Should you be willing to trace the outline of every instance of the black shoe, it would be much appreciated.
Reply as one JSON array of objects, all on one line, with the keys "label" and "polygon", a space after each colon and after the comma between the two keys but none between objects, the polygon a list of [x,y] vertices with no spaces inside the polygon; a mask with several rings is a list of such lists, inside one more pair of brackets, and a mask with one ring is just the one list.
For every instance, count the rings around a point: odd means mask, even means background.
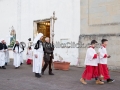
[{"label": "black shoe", "polygon": [[6,69],[6,67],[4,66],[2,66],[2,69]]},{"label": "black shoe", "polygon": [[4,64],[7,66],[7,63]]},{"label": "black shoe", "polygon": [[35,77],[40,78],[41,76],[39,73],[35,73]]},{"label": "black shoe", "polygon": [[37,73],[35,73],[35,77],[37,77]]},{"label": "black shoe", "polygon": [[37,78],[40,78],[41,76],[38,72],[37,74]]},{"label": "black shoe", "polygon": [[115,81],[114,79],[107,79],[107,83],[111,83]]},{"label": "black shoe", "polygon": [[19,64],[22,65],[24,63]]},{"label": "black shoe", "polygon": [[50,75],[55,75],[52,73],[52,72],[48,74]]},{"label": "black shoe", "polygon": [[15,67],[15,69],[18,69],[18,67]]}]

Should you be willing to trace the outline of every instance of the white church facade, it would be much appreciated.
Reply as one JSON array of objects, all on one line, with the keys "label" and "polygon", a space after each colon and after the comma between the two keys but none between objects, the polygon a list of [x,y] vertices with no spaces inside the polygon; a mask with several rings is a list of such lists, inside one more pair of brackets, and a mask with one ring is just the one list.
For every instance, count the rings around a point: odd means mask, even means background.
[{"label": "white church facade", "polygon": [[[44,37],[50,37],[52,42],[53,40],[55,44],[57,42],[63,43],[61,42],[73,42],[78,43],[80,32],[80,0],[0,0],[0,24],[1,22],[0,29],[0,38],[4,38],[9,45],[10,41],[10,37],[11,27],[13,26],[15,31],[16,33],[16,38],[20,40],[21,41],[26,43],[27,46],[28,42],[28,38],[31,38],[33,42],[33,40],[37,33],[42,32],[44,35]],[[58,60],[63,59],[63,60],[71,62],[71,65],[76,65],[78,60],[78,49],[77,47],[73,48],[65,48],[59,47],[61,48],[55,48],[54,54],[55,56],[54,60]],[[26,59],[26,52],[27,48],[26,46],[23,56],[23,58]],[[10,53],[10,58],[13,58],[13,54],[11,50]]]}]

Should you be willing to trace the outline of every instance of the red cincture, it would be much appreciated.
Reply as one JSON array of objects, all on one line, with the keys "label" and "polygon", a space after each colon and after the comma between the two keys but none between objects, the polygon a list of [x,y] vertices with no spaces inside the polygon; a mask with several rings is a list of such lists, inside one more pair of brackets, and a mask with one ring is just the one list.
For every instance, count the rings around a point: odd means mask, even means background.
[{"label": "red cincture", "polygon": [[103,58],[107,58],[107,54],[105,54]]},{"label": "red cincture", "polygon": [[98,58],[97,57],[97,54],[94,54],[93,60],[94,59]]}]

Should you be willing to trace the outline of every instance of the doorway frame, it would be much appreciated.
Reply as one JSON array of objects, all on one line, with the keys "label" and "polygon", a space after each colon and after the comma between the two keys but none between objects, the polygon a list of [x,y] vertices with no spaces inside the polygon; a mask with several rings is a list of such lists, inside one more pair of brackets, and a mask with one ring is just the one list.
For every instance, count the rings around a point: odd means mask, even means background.
[{"label": "doorway frame", "polygon": [[54,15],[49,18],[42,19],[38,20],[34,20],[33,23],[33,40],[38,33],[37,32],[37,23],[48,21],[50,22],[50,43],[54,43],[54,34],[55,36],[54,32],[54,28],[55,20],[57,20],[57,18],[55,16],[55,12],[54,10],[53,14]]},{"label": "doorway frame", "polygon": [[51,18],[45,18],[47,19],[35,20],[33,22],[33,40],[38,33],[37,28],[37,23],[49,21],[50,23],[50,42],[52,43],[54,38],[52,34],[53,34],[53,26],[54,26],[52,22],[54,20]]}]

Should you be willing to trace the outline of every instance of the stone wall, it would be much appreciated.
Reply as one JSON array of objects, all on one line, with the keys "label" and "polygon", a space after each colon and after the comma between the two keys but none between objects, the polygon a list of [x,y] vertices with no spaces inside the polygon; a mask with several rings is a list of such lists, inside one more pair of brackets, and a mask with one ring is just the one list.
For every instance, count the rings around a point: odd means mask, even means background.
[{"label": "stone wall", "polygon": [[89,45],[87,44],[90,44],[91,40],[95,39],[96,40],[98,41],[98,44],[96,48],[96,51],[98,51],[98,47],[99,48],[101,43],[101,39],[106,38],[104,39],[108,39],[108,43],[107,50],[108,54],[112,56],[110,57],[112,58],[108,59],[108,63],[109,67],[114,68],[118,69],[116,68],[120,67],[120,34],[92,34],[94,35],[90,34],[92,35],[80,35],[79,40],[79,42],[83,43],[82,44],[80,49],[79,50],[80,66],[83,66],[84,64],[85,57],[86,53],[86,51]]},{"label": "stone wall", "polygon": [[[120,0],[81,0],[81,24],[80,31],[81,29],[80,41],[86,45],[86,44],[91,42],[91,40],[96,39],[100,44],[101,39],[104,38],[108,39],[109,41],[108,48],[107,46],[108,54],[110,54],[112,56],[109,60],[108,58],[108,65],[115,68],[120,67],[120,35],[119,36],[120,30]],[[80,62],[79,60],[80,66],[81,66],[85,65],[84,64],[85,55],[87,48],[83,48],[83,47],[79,49],[79,54]],[[97,48],[96,49],[97,51]]]},{"label": "stone wall", "polygon": [[120,33],[119,28],[120,30],[120,0],[81,0],[81,34],[94,34],[101,33],[99,34],[110,33]]}]

